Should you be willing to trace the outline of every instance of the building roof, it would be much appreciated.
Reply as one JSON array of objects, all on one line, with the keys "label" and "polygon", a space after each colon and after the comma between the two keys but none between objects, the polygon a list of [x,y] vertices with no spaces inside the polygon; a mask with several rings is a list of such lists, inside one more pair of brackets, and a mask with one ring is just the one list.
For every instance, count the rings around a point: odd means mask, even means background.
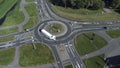
[{"label": "building roof", "polygon": [[111,68],[120,68],[120,55],[116,56],[106,58],[105,62],[106,62],[107,65]]}]

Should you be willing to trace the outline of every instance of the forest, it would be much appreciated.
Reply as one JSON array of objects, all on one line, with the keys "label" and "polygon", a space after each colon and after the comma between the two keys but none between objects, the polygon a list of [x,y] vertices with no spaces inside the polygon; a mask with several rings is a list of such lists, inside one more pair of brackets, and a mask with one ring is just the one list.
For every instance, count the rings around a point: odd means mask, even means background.
[{"label": "forest", "polygon": [[52,4],[59,6],[61,6],[67,8],[79,9],[82,8],[88,9],[95,10],[106,8],[109,8],[114,9],[120,12],[120,0],[50,0]]}]

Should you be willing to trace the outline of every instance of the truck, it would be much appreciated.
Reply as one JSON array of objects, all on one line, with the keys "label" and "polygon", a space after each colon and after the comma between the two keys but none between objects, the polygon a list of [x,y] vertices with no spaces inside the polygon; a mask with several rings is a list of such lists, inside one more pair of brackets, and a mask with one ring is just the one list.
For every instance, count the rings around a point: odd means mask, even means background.
[{"label": "truck", "polygon": [[54,35],[53,35],[44,29],[41,29],[41,31],[44,35],[50,39],[55,40],[56,40],[56,36]]}]

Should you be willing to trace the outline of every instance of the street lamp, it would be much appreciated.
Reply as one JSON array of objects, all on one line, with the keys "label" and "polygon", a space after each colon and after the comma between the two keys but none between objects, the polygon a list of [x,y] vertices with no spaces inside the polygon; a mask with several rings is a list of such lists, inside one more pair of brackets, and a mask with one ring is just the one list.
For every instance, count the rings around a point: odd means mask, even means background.
[{"label": "street lamp", "polygon": [[31,36],[33,46],[33,50],[34,48],[36,51],[37,48],[35,44],[34,43],[35,39],[34,41],[33,36]]}]

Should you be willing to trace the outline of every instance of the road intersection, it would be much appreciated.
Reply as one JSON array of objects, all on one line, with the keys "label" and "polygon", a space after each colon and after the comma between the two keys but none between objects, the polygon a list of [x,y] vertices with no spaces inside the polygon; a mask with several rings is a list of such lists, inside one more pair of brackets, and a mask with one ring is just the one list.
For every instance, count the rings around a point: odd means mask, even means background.
[{"label": "road intersection", "polygon": [[[92,22],[86,22],[71,20],[65,18],[60,16],[54,12],[51,8],[49,2],[48,4],[48,0],[36,0],[37,8],[39,13],[38,13],[40,18],[39,23],[38,25],[33,28],[28,30],[29,31],[22,31],[22,25],[23,25],[28,22],[29,18],[29,16],[24,7],[25,2],[26,4],[25,0],[22,0],[20,5],[23,12],[25,16],[25,20],[21,24],[17,25],[19,28],[19,33],[7,35],[0,38],[10,37],[8,36],[17,36],[16,39],[16,40],[10,42],[9,45],[5,43],[1,43],[0,46],[1,44],[0,48],[6,48],[16,46],[22,45],[23,44],[32,43],[32,40],[34,40],[33,44],[34,43],[42,43],[47,45],[51,50],[54,55],[55,58],[58,66],[58,68],[64,68],[63,63],[60,58],[59,53],[58,55],[57,48],[54,46],[58,46],[60,44],[64,44],[68,54],[70,58],[70,62],[71,62],[74,68],[86,68],[82,60],[88,58],[101,54],[105,53],[105,51],[106,49],[111,47],[112,45],[109,44],[114,43],[117,39],[114,40],[109,37],[105,32],[107,30],[109,30],[120,29],[119,24],[118,24],[120,21],[108,21]],[[76,50],[74,46],[74,38],[78,35],[85,32],[95,32],[107,40],[109,43],[106,47],[102,49],[97,51],[90,54],[87,54],[87,57],[86,55],[81,57]],[[65,34],[59,37],[58,36],[56,41],[52,40],[50,40],[42,34],[41,33],[39,30],[44,28],[48,21],[59,21],[65,24],[66,25],[68,30],[67,31]],[[29,37],[25,38],[21,38],[25,33],[32,34]],[[19,58],[16,58],[12,65],[13,65],[11,68],[14,68],[15,64],[15,63],[19,61],[15,61]],[[18,51],[19,49],[19,47],[15,47],[17,48]],[[19,54],[19,52],[16,53]],[[33,38],[30,37],[32,36]],[[115,44],[118,45],[120,44]],[[17,67],[19,68],[19,66]],[[5,68],[4,66],[3,68]],[[107,28],[104,28],[105,27]]]}]

